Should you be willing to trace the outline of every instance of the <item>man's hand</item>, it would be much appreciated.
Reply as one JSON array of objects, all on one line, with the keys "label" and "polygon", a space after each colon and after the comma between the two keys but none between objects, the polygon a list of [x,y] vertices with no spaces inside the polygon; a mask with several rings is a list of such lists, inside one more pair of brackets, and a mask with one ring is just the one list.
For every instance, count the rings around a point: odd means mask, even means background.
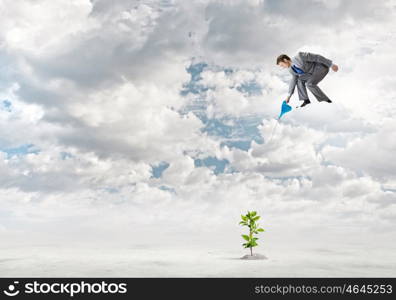
[{"label": "man's hand", "polygon": [[285,101],[287,102],[285,103],[289,103],[291,96],[290,94],[289,96],[287,96]]},{"label": "man's hand", "polygon": [[338,66],[334,64],[331,66],[331,69],[335,72],[339,71],[338,70]]}]

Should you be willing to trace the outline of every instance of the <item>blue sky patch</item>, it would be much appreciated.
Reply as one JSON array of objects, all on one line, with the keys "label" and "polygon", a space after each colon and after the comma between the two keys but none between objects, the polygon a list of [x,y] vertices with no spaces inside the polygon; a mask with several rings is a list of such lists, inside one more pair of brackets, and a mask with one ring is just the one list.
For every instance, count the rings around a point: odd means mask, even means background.
[{"label": "blue sky patch", "polygon": [[202,79],[201,74],[204,69],[208,66],[206,63],[199,63],[195,64],[191,64],[186,70],[191,76],[190,82],[183,84],[183,88],[180,93],[183,96],[187,95],[188,93],[199,94],[208,90],[209,89],[198,82]]},{"label": "blue sky patch", "polygon": [[161,177],[163,172],[168,168],[170,164],[166,162],[161,162],[159,165],[155,166],[151,166],[152,168],[152,178],[159,178]]},{"label": "blue sky patch", "polygon": [[108,187],[104,188],[105,191],[111,194],[119,193],[119,190],[116,188],[111,187]]},{"label": "blue sky patch", "polygon": [[248,81],[250,82],[245,82],[238,86],[237,85],[237,90],[242,93],[246,94],[246,96],[257,96],[262,95],[262,89],[260,85],[255,81]]},{"label": "blue sky patch", "polygon": [[8,100],[3,100],[1,103],[1,109],[7,111],[7,112],[11,112],[12,110],[12,103]]},{"label": "blue sky patch", "polygon": [[176,194],[176,190],[173,188],[163,185],[162,185],[158,187],[160,190],[167,191],[171,193],[172,193]]},{"label": "blue sky patch", "polygon": [[73,156],[71,153],[67,152],[60,152],[60,156],[62,160],[65,160],[69,158],[72,158]]},{"label": "blue sky patch", "polygon": [[211,119],[203,120],[205,126],[200,130],[203,132],[207,132],[211,136],[216,136],[221,138],[221,146],[226,145],[231,148],[237,148],[246,151],[250,148],[251,142],[254,141],[259,144],[263,143],[264,141],[259,131],[258,126],[262,123],[262,118],[259,116],[249,116],[245,117],[237,118],[227,117],[215,119]]},{"label": "blue sky patch", "polygon": [[213,170],[216,175],[220,173],[223,173],[225,169],[227,164],[229,164],[229,161],[225,159],[221,160],[220,160],[215,157],[206,157],[208,158],[200,159],[195,159],[194,162],[195,167],[207,167],[213,169]]},{"label": "blue sky patch", "polygon": [[32,144],[27,144],[17,147],[13,148],[9,148],[1,149],[1,151],[7,153],[7,156],[8,158],[14,156],[21,156],[26,155],[32,153],[37,154],[41,151],[39,149],[35,148],[36,147]]}]

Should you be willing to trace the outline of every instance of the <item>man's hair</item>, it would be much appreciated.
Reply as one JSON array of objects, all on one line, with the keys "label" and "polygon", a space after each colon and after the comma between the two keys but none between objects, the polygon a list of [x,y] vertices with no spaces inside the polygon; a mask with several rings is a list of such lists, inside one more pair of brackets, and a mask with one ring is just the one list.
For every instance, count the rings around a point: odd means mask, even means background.
[{"label": "man's hair", "polygon": [[285,59],[290,61],[291,60],[289,56],[285,54],[282,54],[278,56],[276,62],[277,66],[281,61],[282,63]]}]

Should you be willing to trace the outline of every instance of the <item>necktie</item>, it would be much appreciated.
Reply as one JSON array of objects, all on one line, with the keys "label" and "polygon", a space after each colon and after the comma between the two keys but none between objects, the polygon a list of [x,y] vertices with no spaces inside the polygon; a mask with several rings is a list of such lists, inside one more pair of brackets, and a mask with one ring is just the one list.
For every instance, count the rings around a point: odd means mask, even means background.
[{"label": "necktie", "polygon": [[292,69],[297,73],[300,74],[304,74],[304,71],[296,66],[294,65],[292,65]]}]

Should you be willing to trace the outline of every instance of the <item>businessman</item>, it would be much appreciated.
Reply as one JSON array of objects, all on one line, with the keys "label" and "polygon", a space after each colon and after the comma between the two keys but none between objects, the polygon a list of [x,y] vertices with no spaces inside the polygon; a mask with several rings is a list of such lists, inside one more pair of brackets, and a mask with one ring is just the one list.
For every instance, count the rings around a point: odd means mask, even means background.
[{"label": "businessman", "polygon": [[312,94],[316,97],[319,102],[325,101],[323,102],[333,103],[323,92],[318,86],[318,84],[327,74],[330,68],[337,73],[339,67],[331,62],[333,61],[320,55],[307,52],[299,52],[295,57],[291,58],[285,54],[280,55],[277,57],[276,64],[284,68],[289,68],[290,73],[293,75],[289,87],[289,93],[286,99],[287,104],[289,102],[291,97],[294,92],[296,85],[298,90],[299,100],[303,102],[300,107],[303,107],[311,103],[308,97],[307,88],[309,89]]}]

